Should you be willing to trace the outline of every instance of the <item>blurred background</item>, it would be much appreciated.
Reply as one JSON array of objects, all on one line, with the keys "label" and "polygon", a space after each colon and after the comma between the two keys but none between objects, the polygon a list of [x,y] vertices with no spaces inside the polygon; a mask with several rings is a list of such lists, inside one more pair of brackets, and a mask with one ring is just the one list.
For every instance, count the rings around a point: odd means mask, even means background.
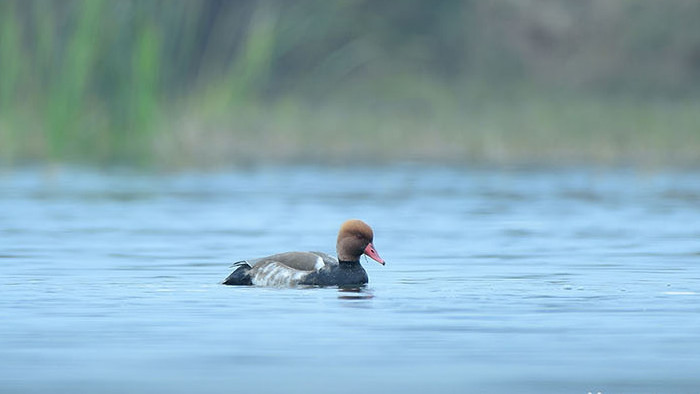
[{"label": "blurred background", "polygon": [[225,1],[148,0],[130,1],[5,1],[0,1],[0,166],[15,166],[30,163],[67,163],[175,168],[199,168],[273,162],[347,163],[358,159],[370,162],[431,161],[500,165],[581,164],[655,167],[698,165],[700,156],[700,1],[604,0],[387,1],[265,0]]},{"label": "blurred background", "polygon": [[[700,273],[700,0],[112,0],[0,0],[0,316],[8,316],[0,326],[0,393],[146,393],[315,392],[325,386],[340,394],[455,392],[581,393],[700,392]],[[340,223],[356,216],[372,226],[386,267],[364,262],[371,284],[356,293],[327,289],[269,289],[220,285],[234,261],[297,249],[333,252]]]}]

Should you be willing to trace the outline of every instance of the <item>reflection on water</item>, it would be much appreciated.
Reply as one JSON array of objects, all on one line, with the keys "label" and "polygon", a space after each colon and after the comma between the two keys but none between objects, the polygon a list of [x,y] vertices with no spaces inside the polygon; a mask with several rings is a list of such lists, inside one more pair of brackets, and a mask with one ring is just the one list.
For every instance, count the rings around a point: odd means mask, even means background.
[{"label": "reflection on water", "polygon": [[364,287],[342,287],[338,289],[339,294],[338,298],[348,300],[363,300],[370,299],[374,297],[371,291],[364,288]]},{"label": "reflection on water", "polygon": [[[334,386],[337,392],[693,392],[700,386],[695,367],[700,363],[700,316],[697,260],[700,255],[700,177],[688,172],[643,174],[626,171],[500,171],[434,167],[398,166],[383,168],[270,167],[227,172],[159,175],[68,170],[49,176],[30,170],[0,174],[0,315],[0,392],[194,392],[299,392]],[[363,218],[375,229],[375,243],[389,262],[386,266],[363,263],[371,280],[368,286],[354,289],[221,287],[233,261],[290,250],[334,251],[338,224],[351,217]]]}]

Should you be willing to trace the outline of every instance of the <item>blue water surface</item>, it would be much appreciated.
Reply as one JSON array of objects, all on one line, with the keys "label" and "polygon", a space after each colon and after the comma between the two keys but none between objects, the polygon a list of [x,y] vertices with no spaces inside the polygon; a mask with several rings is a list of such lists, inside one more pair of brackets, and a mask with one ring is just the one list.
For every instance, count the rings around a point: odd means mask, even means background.
[{"label": "blue water surface", "polygon": [[[151,393],[234,392],[431,393],[503,392],[700,393],[700,176],[694,171],[643,172],[630,170],[564,169],[505,170],[409,165],[383,167],[270,166],[211,172],[148,174],[117,170],[53,169],[4,170],[0,180],[0,393]],[[337,228],[348,218],[361,218],[374,227],[376,247],[388,265],[364,261],[371,283],[359,291],[319,288],[292,289],[221,286],[233,261],[291,250],[317,250],[334,253]]]}]

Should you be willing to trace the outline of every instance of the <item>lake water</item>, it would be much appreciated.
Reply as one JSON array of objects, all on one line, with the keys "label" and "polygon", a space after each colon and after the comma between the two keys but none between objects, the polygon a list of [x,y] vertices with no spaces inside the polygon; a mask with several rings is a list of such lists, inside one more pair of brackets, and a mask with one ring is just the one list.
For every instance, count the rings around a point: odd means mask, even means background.
[{"label": "lake water", "polygon": [[[0,172],[0,393],[154,393],[247,393],[251,392],[406,393],[528,392],[537,393],[700,393],[700,175],[696,172],[640,172],[625,170],[565,169],[499,170],[411,165],[373,168],[263,167],[218,172],[157,175],[130,172],[69,169],[49,172],[33,169]],[[383,267],[371,260],[363,261],[371,282],[358,293],[334,288],[282,289],[220,286],[235,260],[290,250],[319,250],[334,253],[337,228],[347,218],[361,218],[374,227],[376,248],[388,264]]]}]

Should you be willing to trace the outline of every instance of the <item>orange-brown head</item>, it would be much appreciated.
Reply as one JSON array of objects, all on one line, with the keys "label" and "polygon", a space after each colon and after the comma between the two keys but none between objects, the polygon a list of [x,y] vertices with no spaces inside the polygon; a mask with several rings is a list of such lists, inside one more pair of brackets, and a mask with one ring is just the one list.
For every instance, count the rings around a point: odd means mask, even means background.
[{"label": "orange-brown head", "polygon": [[338,259],[342,261],[358,261],[363,253],[384,266],[385,262],[379,255],[372,244],[373,240],[373,231],[367,224],[360,220],[355,219],[351,219],[342,224],[338,234],[337,243],[336,247],[337,251]]}]

